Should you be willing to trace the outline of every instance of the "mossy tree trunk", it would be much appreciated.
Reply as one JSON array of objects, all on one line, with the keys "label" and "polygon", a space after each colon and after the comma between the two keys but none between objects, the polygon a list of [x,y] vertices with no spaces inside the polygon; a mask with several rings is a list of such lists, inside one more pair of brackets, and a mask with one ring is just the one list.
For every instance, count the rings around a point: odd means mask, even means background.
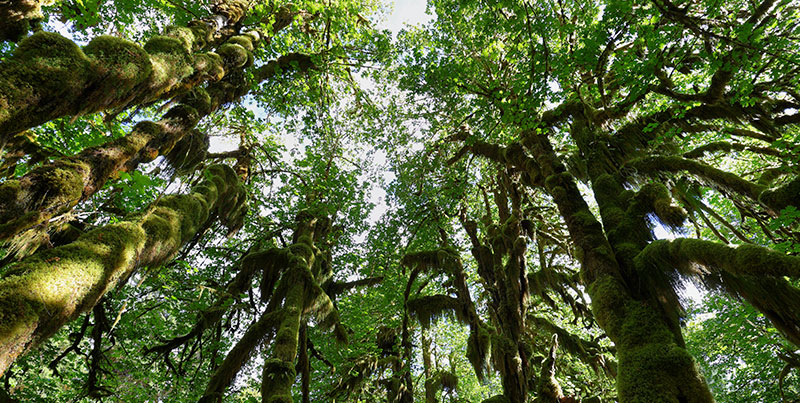
[{"label": "mossy tree trunk", "polygon": [[[529,131],[524,138],[525,145],[531,152],[545,181],[545,188],[553,199],[566,223],[573,242],[580,251],[583,277],[592,301],[592,308],[596,321],[616,345],[619,365],[617,386],[620,402],[712,402],[713,398],[703,378],[698,372],[693,360],[684,347],[679,334],[660,308],[646,298],[638,297],[629,288],[622,265],[640,250],[635,246],[626,246],[624,241],[626,236],[636,236],[640,231],[627,234],[608,217],[617,206],[599,194],[598,201],[610,224],[609,230],[617,230],[619,258],[601,226],[583,198],[572,175],[568,173],[554,151],[545,133],[539,134]],[[595,194],[600,193],[609,192],[609,188],[595,189]],[[611,193],[619,189],[611,185]]]},{"label": "mossy tree trunk", "polygon": [[554,334],[548,355],[545,358],[538,381],[536,396],[533,403],[559,403],[564,397],[560,385],[555,377],[556,369],[556,353],[558,346],[558,337]]},{"label": "mossy tree trunk", "polygon": [[[312,313],[318,314],[319,323],[323,328],[335,325],[340,337],[344,336],[338,325],[338,315],[334,322],[324,316],[337,313],[331,302],[319,285],[328,280],[331,274],[327,255],[317,248],[316,244],[326,238],[331,224],[327,218],[317,216],[308,211],[300,211],[295,220],[296,226],[286,272],[277,287],[277,295],[282,297],[283,318],[278,326],[273,346],[272,358],[266,360],[263,368],[261,389],[262,403],[289,403],[293,402],[291,390],[297,376],[295,361],[299,352],[301,357],[308,353],[298,351],[302,347],[307,347],[302,330],[307,314]],[[307,355],[299,364],[301,371],[306,371]],[[318,301],[324,301],[322,305]]]},{"label": "mossy tree trunk", "polygon": [[[524,403],[528,395],[528,382],[531,377],[529,365],[529,350],[523,337],[525,322],[527,302],[529,295],[525,257],[527,241],[522,234],[520,223],[522,219],[520,194],[502,169],[497,178],[498,187],[494,193],[494,203],[498,211],[499,224],[493,222],[489,214],[483,218],[484,232],[484,241],[480,240],[477,222],[462,219],[464,227],[472,243],[472,253],[478,264],[478,273],[484,281],[490,296],[489,304],[491,317],[494,328],[491,335],[492,360],[496,369],[500,372],[504,395],[511,403]],[[489,197],[485,196],[487,212],[490,207]]]},{"label": "mossy tree trunk", "polygon": [[[230,37],[213,52],[196,53],[214,42],[219,29],[239,23],[247,12],[248,2],[240,0],[227,0],[214,3],[214,18],[194,22],[187,27],[169,27],[164,34],[153,37],[141,46],[121,38],[110,36],[98,36],[82,49],[68,39],[54,33],[40,32],[22,41],[12,56],[0,63],[0,146],[16,133],[63,116],[72,116],[112,109],[119,110],[129,106],[145,104],[161,99],[168,99],[192,89],[205,81],[218,81],[227,74],[253,62],[251,51],[262,42],[263,35],[255,31]],[[273,33],[288,26],[297,13],[282,7],[275,15]]]},{"label": "mossy tree trunk", "polygon": [[17,357],[44,342],[65,324],[93,308],[104,294],[126,280],[138,267],[158,265],[173,257],[184,244],[211,218],[220,218],[227,225],[236,226],[240,224],[244,210],[230,204],[244,203],[245,193],[233,169],[223,165],[208,167],[206,180],[193,188],[190,194],[167,196],[155,202],[145,211],[116,224],[110,224],[91,231],[69,244],[37,253],[7,268],[0,283],[0,373],[4,372]]},{"label": "mossy tree trunk", "polygon": [[[325,218],[319,218],[305,210],[297,214],[292,246],[284,249],[273,248],[266,252],[265,259],[257,258],[251,263],[260,265],[264,271],[261,287],[262,299],[270,301],[261,317],[249,327],[213,374],[200,401],[205,402],[218,402],[241,368],[261,345],[269,345],[270,338],[274,334],[272,357],[264,361],[261,392],[263,402],[292,402],[292,386],[294,386],[298,368],[306,379],[310,379],[307,351],[310,347],[304,329],[310,314],[315,316],[317,327],[322,330],[332,329],[337,341],[346,342],[346,335],[339,323],[338,312],[320,284],[329,280],[332,274],[329,255],[317,248],[316,244],[323,242],[329,230],[329,221]],[[300,363],[294,365],[299,353]]]},{"label": "mossy tree trunk", "polygon": [[432,361],[431,352],[431,340],[427,331],[423,329],[421,335],[422,345],[423,371],[425,390],[425,403],[437,403],[436,394],[438,389],[433,376],[435,367]]},{"label": "mossy tree trunk", "polygon": [[[102,145],[87,149],[78,154],[36,168],[21,178],[9,180],[0,185],[0,240],[6,240],[55,216],[68,212],[79,202],[88,198],[121,172],[132,172],[141,163],[152,161],[158,156],[168,154],[184,138],[192,133],[199,120],[225,104],[237,100],[248,92],[252,84],[247,81],[241,72],[228,75],[224,80],[212,84],[206,89],[198,87],[186,95],[157,122],[145,121],[138,123],[130,134]],[[290,70],[293,66],[304,72],[314,67],[308,56],[300,54],[288,54],[257,69],[255,75],[257,82],[271,78],[280,71]],[[193,154],[206,152],[206,150],[191,150]]]}]

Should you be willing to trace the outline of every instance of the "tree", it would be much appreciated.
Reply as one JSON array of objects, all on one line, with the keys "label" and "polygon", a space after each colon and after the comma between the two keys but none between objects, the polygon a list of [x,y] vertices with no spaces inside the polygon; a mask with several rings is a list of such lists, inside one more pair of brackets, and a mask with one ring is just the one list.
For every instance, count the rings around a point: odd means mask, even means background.
[{"label": "tree", "polygon": [[[768,366],[781,385],[759,385],[758,396],[786,399],[796,393],[800,331],[796,140],[798,134],[797,9],[791,2],[686,4],[660,0],[550,3],[429,1],[436,20],[392,35],[373,26],[385,4],[346,0],[292,3],[221,1],[204,4],[117,1],[63,3],[43,8],[36,2],[0,6],[0,12],[16,16],[0,25],[0,38],[14,40],[0,46],[0,172],[0,240],[6,242],[0,273],[0,367],[3,399],[72,400],[114,398],[127,401],[477,401],[490,402],[621,401],[705,402],[741,398],[731,391],[759,374],[730,368],[742,364]],[[682,290],[687,281],[711,290],[706,302],[687,320]],[[41,17],[72,22],[71,39],[33,22]],[[755,341],[747,352],[728,354],[725,345],[737,343],[738,331]],[[233,139],[234,149],[211,150],[212,138]],[[154,20],[122,29],[126,20],[144,12]],[[743,320],[725,321],[725,312],[743,312]],[[372,209],[383,191],[383,216]]]}]

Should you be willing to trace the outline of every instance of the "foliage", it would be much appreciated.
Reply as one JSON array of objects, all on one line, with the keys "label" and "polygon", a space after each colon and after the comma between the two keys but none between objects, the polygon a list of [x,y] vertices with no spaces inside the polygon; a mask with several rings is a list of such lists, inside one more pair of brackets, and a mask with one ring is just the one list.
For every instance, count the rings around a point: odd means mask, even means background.
[{"label": "foliage", "polygon": [[[709,401],[708,388],[719,402],[800,400],[798,346],[783,338],[793,323],[797,276],[798,228],[800,106],[797,44],[800,10],[793,2],[585,1],[500,1],[428,0],[432,21],[393,32],[378,29],[391,4],[375,1],[184,2],[179,0],[65,0],[45,5],[43,30],[63,34],[79,70],[56,66],[92,85],[75,89],[73,106],[42,84],[44,98],[19,97],[30,110],[54,109],[53,116],[26,114],[45,122],[0,143],[0,183],[11,189],[38,168],[79,155],[85,163],[115,155],[136,130],[156,121],[161,130],[117,166],[97,165],[108,179],[72,192],[78,196],[47,208],[3,248],[0,272],[7,279],[30,261],[58,264],[63,249],[86,244],[84,233],[157,215],[150,206],[172,206],[173,194],[210,193],[204,168],[225,164],[244,184],[206,212],[211,219],[181,229],[183,244],[141,246],[164,259],[136,260],[113,290],[97,290],[60,329],[47,329],[38,348],[12,363],[0,389],[19,401],[221,401],[349,401],[531,402],[557,390],[566,401],[656,400]],[[157,93],[113,83],[144,59],[106,71],[89,50],[101,43],[123,44],[153,58],[166,42],[216,26],[214,13],[247,4],[247,15],[201,39],[177,63],[166,63]],[[26,89],[30,63],[47,71],[53,61],[30,50],[32,41],[0,44],[0,70],[13,72],[13,84]],[[754,304],[710,292],[689,306],[682,289],[686,277]],[[292,396],[260,390],[270,384],[292,387]],[[60,164],[78,178],[83,165]],[[37,195],[58,194],[45,185]],[[221,104],[208,109],[212,94]],[[309,233],[308,216],[318,219]]]}]

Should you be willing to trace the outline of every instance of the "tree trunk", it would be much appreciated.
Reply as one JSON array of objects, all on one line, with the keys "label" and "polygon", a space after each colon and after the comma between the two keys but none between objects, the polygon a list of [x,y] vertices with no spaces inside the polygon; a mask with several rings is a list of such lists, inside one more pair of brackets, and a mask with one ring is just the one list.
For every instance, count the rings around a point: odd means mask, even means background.
[{"label": "tree trunk", "polygon": [[[182,98],[179,104],[171,108],[159,122],[145,121],[138,123],[129,135],[99,146],[90,148],[76,155],[36,168],[21,178],[9,180],[0,185],[0,224],[0,240],[6,240],[55,216],[69,211],[79,202],[88,198],[121,172],[132,172],[141,163],[150,161],[170,151],[178,141],[191,132],[199,120],[225,104],[235,101],[247,93],[251,85],[242,74],[231,74],[224,80],[210,85],[207,89],[197,88]],[[259,68],[255,73],[257,82],[271,78],[278,72],[296,66],[301,72],[314,68],[308,56],[300,54],[288,54]]]},{"label": "tree trunk", "polygon": [[236,222],[242,217],[227,215],[227,210],[243,214],[243,209],[230,205],[232,199],[241,204],[246,197],[234,170],[222,164],[208,168],[208,179],[193,188],[191,194],[167,196],[155,202],[144,212],[119,223],[107,225],[89,232],[72,243],[35,254],[10,267],[0,282],[0,375],[18,357],[49,338],[65,324],[91,309],[105,293],[130,276],[137,267],[158,265],[173,257],[184,243],[191,239],[209,218],[219,216],[229,222]]},{"label": "tree trunk", "polygon": [[556,155],[546,135],[529,132],[523,141],[538,163],[545,180],[545,188],[552,197],[567,225],[568,230],[581,256],[582,274],[592,301],[592,310],[599,325],[616,345],[619,364],[617,386],[620,402],[691,402],[704,403],[714,401],[707,385],[694,364],[693,360],[661,312],[646,301],[635,299],[629,291],[616,255],[600,224],[584,200],[572,176],[568,174]]}]

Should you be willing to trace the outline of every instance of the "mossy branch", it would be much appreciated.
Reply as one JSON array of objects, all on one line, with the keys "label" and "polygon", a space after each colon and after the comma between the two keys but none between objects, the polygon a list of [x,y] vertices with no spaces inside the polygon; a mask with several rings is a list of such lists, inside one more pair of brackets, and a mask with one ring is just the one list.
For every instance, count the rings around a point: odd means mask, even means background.
[{"label": "mossy branch", "polygon": [[[71,41],[55,33],[39,32],[21,42],[12,56],[0,64],[0,140],[21,131],[63,116],[73,116],[149,103],[174,92],[181,86],[184,92],[204,81],[221,79],[226,71],[243,67],[251,57],[248,50],[239,44],[227,43],[222,45],[218,51],[193,55],[194,51],[206,42],[210,33],[208,25],[197,25],[190,28],[170,27],[166,35],[155,36],[143,46],[112,36],[99,36],[82,49]],[[260,40],[258,33],[247,37],[252,43]]]},{"label": "mossy branch", "polygon": [[[221,81],[213,83],[206,89],[196,88],[181,98],[179,103],[171,108],[159,122],[142,121],[135,126],[130,134],[102,145],[87,149],[75,156],[59,160],[37,168],[20,178],[6,181],[0,187],[0,241],[8,239],[43,222],[56,215],[66,213],[81,201],[86,200],[120,172],[133,172],[141,163],[150,162],[160,155],[168,154],[183,137],[191,133],[199,120],[224,105],[243,97],[250,89],[251,85],[242,74],[231,74]],[[292,60],[291,54],[277,60]]]},{"label": "mossy branch", "polygon": [[736,247],[698,239],[679,238],[672,240],[660,240],[652,242],[635,258],[637,270],[647,279],[652,289],[656,290],[668,309],[680,309],[678,292],[681,288],[681,278],[689,278],[710,288],[724,291],[734,296],[745,299],[767,316],[786,338],[800,346],[800,290],[789,283],[784,277],[800,279],[800,257],[789,256],[760,246],[749,244]]},{"label": "mossy branch", "polygon": [[737,143],[733,143],[722,141],[718,141],[705,144],[683,154],[683,157],[693,159],[702,157],[707,153],[709,154],[719,152],[742,151],[746,151],[758,154],[767,155],[777,157],[781,157],[782,153],[778,150],[768,147],[760,147]]},{"label": "mossy branch", "polygon": [[744,179],[736,175],[697,161],[675,156],[649,156],[630,161],[627,166],[641,173],[672,172],[681,172],[685,171],[707,182],[718,189],[732,191],[758,202],[760,194],[766,190],[765,187]]},{"label": "mossy branch", "polygon": [[16,358],[49,338],[66,323],[91,309],[105,293],[130,276],[137,267],[160,265],[176,254],[184,243],[191,239],[218,206],[220,200],[224,200],[241,186],[234,171],[230,167],[216,165],[208,168],[206,179],[192,189],[191,194],[167,196],[152,204],[145,213],[133,216],[119,223],[107,225],[86,233],[70,244],[37,253],[13,265],[0,281],[0,373],[5,371]]}]

